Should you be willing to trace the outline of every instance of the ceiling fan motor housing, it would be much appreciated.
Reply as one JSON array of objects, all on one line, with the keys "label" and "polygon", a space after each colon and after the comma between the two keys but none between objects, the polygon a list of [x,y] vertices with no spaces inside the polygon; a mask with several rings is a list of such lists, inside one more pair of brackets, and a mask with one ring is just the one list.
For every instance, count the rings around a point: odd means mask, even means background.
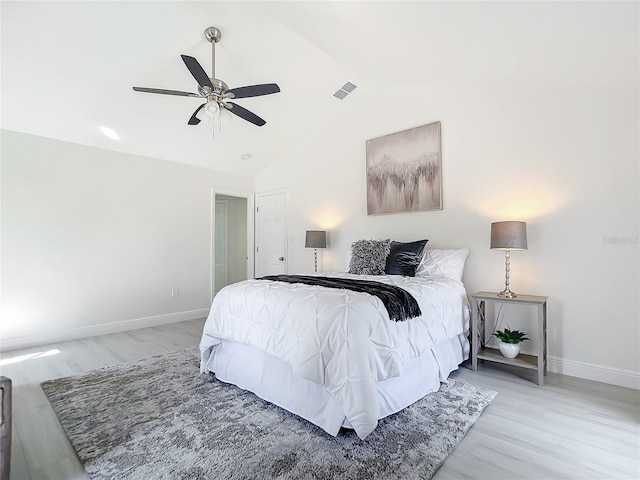
[{"label": "ceiling fan motor housing", "polygon": [[198,92],[203,96],[216,95],[214,96],[221,97],[223,93],[229,89],[226,83],[218,79],[210,78],[211,82],[213,86],[213,90],[210,90],[207,86],[203,87],[198,84]]}]

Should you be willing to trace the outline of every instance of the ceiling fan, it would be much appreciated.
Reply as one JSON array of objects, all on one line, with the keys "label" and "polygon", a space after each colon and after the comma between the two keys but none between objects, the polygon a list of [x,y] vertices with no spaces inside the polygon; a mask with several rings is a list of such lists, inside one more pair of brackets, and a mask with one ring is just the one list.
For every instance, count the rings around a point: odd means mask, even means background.
[{"label": "ceiling fan", "polygon": [[263,126],[266,121],[247,109],[228,100],[245,98],[273,94],[281,91],[276,83],[252,85],[230,89],[224,81],[215,78],[215,44],[221,40],[221,31],[215,27],[208,27],[204,33],[205,37],[212,45],[212,77],[208,77],[203,68],[195,58],[185,55],[181,55],[182,60],[198,84],[198,93],[141,87],[133,87],[134,91],[140,92],[191,97],[202,98],[207,100],[196,109],[188,121],[188,125],[197,125],[201,121],[196,115],[203,109],[211,116],[215,117],[225,110],[258,126]]}]

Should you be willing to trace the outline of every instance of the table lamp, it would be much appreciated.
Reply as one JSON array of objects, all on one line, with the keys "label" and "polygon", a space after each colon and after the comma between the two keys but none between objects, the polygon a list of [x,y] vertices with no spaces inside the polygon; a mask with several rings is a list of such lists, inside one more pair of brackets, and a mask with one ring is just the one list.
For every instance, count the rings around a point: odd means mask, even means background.
[{"label": "table lamp", "polygon": [[326,231],[308,230],[306,233],[305,248],[314,248],[314,271],[317,272],[317,248],[326,248]]},{"label": "table lamp", "polygon": [[510,291],[510,250],[527,250],[527,244],[526,223],[519,221],[503,221],[501,222],[495,222],[491,224],[491,249],[505,250],[505,290],[499,293],[498,296],[508,298],[516,298],[515,292]]}]

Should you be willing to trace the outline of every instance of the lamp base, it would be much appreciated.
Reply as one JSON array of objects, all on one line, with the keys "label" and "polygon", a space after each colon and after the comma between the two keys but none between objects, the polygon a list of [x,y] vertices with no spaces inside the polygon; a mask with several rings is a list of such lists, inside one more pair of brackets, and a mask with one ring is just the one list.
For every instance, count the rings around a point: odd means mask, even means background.
[{"label": "lamp base", "polygon": [[516,294],[508,289],[506,289],[503,291],[498,293],[499,298],[500,297],[507,298],[515,298],[517,297]]},{"label": "lamp base", "polygon": [[505,249],[505,288],[502,292],[498,293],[498,296],[504,298],[517,298],[514,292],[510,291],[510,253],[509,249]]}]

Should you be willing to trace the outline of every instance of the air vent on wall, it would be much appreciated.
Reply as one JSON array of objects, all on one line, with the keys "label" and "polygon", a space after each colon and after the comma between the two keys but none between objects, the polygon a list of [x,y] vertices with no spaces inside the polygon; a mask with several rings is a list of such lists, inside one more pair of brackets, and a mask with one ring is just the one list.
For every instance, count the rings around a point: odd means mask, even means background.
[{"label": "air vent on wall", "polygon": [[357,88],[358,87],[350,82],[347,82],[337,91],[333,94],[333,96],[341,100],[345,98]]}]

